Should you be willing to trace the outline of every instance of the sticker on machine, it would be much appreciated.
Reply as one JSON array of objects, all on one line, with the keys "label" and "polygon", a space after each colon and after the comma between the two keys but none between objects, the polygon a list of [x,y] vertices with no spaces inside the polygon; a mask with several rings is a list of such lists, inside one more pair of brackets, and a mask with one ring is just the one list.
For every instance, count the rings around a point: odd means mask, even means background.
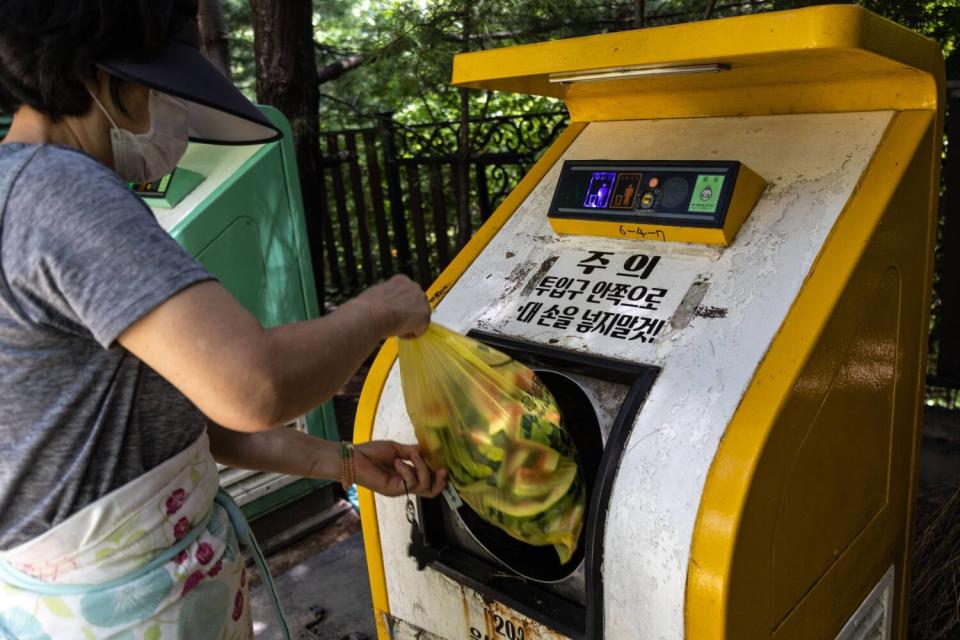
[{"label": "sticker on machine", "polygon": [[463,640],[569,640],[568,636],[559,633],[494,600],[486,598],[469,589],[464,586],[464,608],[466,628]]},{"label": "sticker on machine", "polygon": [[655,345],[671,333],[671,320],[680,309],[689,290],[703,279],[694,263],[648,252],[625,253],[594,250],[576,250],[546,260],[508,304],[497,309],[495,317],[483,317],[481,324],[502,333],[574,348],[587,345],[622,349],[644,344]]}]

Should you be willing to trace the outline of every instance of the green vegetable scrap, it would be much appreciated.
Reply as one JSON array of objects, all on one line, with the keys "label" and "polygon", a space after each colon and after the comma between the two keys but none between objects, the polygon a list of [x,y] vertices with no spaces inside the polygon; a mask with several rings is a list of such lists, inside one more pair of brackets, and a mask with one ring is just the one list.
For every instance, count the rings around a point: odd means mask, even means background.
[{"label": "green vegetable scrap", "polygon": [[451,482],[462,498],[478,515],[516,539],[534,545],[553,545],[562,563],[568,562],[576,550],[585,512],[586,492],[576,450],[566,431],[555,398],[530,369],[506,355],[478,342],[434,324],[418,339],[401,341],[399,352],[402,385],[407,410],[416,431],[417,440],[431,468],[448,468]]}]

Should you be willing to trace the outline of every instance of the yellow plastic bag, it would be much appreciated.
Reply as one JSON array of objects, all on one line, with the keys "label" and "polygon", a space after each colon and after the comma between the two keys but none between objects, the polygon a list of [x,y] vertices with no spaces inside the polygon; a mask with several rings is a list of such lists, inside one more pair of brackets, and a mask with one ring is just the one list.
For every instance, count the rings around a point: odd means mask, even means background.
[{"label": "yellow plastic bag", "polygon": [[562,564],[570,560],[577,547],[585,510],[585,488],[575,448],[565,429],[555,399],[530,369],[503,353],[432,323],[420,338],[400,341],[399,361],[405,404],[427,463],[434,469],[445,467],[459,495],[481,518],[517,539],[533,545],[554,545]]}]

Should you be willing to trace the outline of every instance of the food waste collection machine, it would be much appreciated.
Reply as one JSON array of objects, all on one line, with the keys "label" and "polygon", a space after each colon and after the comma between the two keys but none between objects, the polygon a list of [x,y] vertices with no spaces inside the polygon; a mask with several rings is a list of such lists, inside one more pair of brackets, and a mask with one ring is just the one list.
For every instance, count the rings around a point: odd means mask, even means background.
[{"label": "food waste collection machine", "polygon": [[[577,557],[561,567],[553,550],[527,546],[491,528],[454,500],[421,500],[413,513],[419,537],[408,522],[404,501],[361,493],[361,512],[379,638],[449,640],[905,638],[910,532],[925,360],[944,89],[942,57],[936,44],[856,6],[830,6],[597,36],[459,55],[452,76],[457,86],[551,96],[565,100],[572,122],[429,290],[437,322],[484,340],[534,367],[558,399],[589,485],[588,514]],[[369,373],[357,415],[356,438],[415,439],[404,405],[394,343],[386,344]]]}]

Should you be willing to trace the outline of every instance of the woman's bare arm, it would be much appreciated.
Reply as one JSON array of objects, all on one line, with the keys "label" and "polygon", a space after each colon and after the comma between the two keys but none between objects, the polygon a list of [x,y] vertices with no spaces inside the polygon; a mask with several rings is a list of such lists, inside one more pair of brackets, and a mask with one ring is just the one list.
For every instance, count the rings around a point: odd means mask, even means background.
[{"label": "woman's bare arm", "polygon": [[[279,427],[254,433],[242,433],[211,424],[208,427],[212,454],[218,462],[231,466],[319,479],[340,480],[339,445],[290,428]],[[383,441],[377,441],[356,446],[354,453],[354,465],[357,483],[381,494],[391,496],[401,495],[405,492],[432,497],[442,491],[446,478],[446,471],[441,470],[433,477],[416,447]]]},{"label": "woman's bare arm", "polygon": [[205,282],[189,287],[157,307],[126,330],[117,341],[179,389],[213,422],[238,431],[260,431],[292,420],[329,399],[344,384],[381,340],[392,335],[416,335],[427,328],[430,311],[422,290],[409,279],[399,276],[366,291],[330,314],[317,319],[266,329],[217,282]]}]

